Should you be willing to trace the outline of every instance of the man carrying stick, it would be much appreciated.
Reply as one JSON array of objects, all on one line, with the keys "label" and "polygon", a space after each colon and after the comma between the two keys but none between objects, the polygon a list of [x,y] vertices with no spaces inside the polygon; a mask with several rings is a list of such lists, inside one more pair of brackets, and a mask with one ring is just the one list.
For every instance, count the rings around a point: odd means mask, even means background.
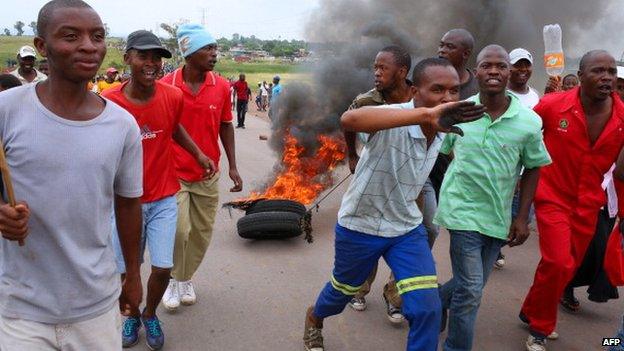
[{"label": "man carrying stick", "polygon": [[[0,206],[0,231],[5,239],[0,241],[0,349],[4,351],[43,350],[119,350],[121,346],[118,301],[123,312],[127,313],[138,306],[142,295],[138,264],[139,238],[141,225],[142,155],[139,130],[132,116],[115,104],[106,101],[87,90],[87,83],[96,73],[106,53],[105,29],[97,13],[85,2],[78,0],[52,0],[42,7],[38,17],[38,36],[33,40],[40,55],[48,58],[50,74],[46,81],[13,89],[0,94],[0,137],[5,143],[6,157],[12,173],[15,195],[21,200],[15,208],[2,202]],[[113,205],[127,272],[121,291],[111,243],[111,218]],[[13,241],[27,238],[24,247],[20,247]]]}]

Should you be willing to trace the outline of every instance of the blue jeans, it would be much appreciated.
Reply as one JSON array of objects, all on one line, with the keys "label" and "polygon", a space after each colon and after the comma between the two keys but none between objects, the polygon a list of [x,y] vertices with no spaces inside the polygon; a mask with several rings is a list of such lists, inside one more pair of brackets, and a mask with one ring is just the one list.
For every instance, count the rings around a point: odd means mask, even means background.
[{"label": "blue jeans", "polygon": [[624,344],[623,346],[624,340],[624,316],[623,318],[622,325],[620,329],[615,337],[620,339],[621,341],[620,345],[616,346],[613,346],[608,349],[608,351],[624,351]]},{"label": "blue jeans", "polygon": [[336,225],[335,256],[333,275],[320,294],[315,304],[314,316],[324,318],[341,313],[349,301],[359,290],[380,258],[383,257],[395,276],[396,284],[402,299],[402,312],[410,326],[407,345],[407,351],[435,351],[437,347],[441,313],[435,266],[431,252],[428,246],[426,233],[422,225],[406,234],[397,237],[387,238],[358,232]]},{"label": "blue jeans", "polygon": [[[160,268],[173,268],[173,253],[175,241],[177,220],[177,204],[175,196],[170,196],[159,200],[142,204],[142,214],[143,220],[140,250],[140,256],[142,261],[145,248],[147,244],[149,250],[151,265]],[[113,232],[112,239],[119,273],[125,273],[125,264],[119,241],[116,225],[113,216]]]},{"label": "blue jeans", "polygon": [[450,244],[450,252],[453,274],[453,278],[440,288],[440,296],[443,308],[449,309],[449,318],[448,335],[443,347],[444,351],[468,351],[472,349],[474,333],[474,326],[478,310],[481,302],[482,292],[499,252],[505,241],[484,235],[478,232],[472,231],[454,230],[448,229],[451,235]]}]

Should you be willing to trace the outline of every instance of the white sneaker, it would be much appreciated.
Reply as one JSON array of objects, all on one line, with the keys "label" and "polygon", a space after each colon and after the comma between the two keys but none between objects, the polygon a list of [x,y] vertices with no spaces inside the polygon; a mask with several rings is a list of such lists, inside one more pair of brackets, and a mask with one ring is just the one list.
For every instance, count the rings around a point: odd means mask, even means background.
[{"label": "white sneaker", "polygon": [[174,279],[170,279],[166,290],[162,298],[163,305],[167,310],[171,311],[175,311],[180,305],[179,282]]},{"label": "white sneaker", "polygon": [[505,260],[505,256],[501,253],[498,257],[496,261],[495,262],[494,267],[497,269],[501,269],[505,266],[506,262]]},{"label": "white sneaker", "polygon": [[555,331],[554,331],[546,337],[548,338],[546,339],[551,340],[557,340],[559,338],[559,334]]},{"label": "white sneaker", "polygon": [[196,296],[193,285],[191,280],[187,281],[183,281],[179,282],[180,299],[182,304],[185,305],[192,305],[196,303]]},{"label": "white sneaker", "polygon": [[546,346],[545,348],[546,340],[543,338],[537,338],[531,335],[530,334],[526,342],[526,350],[529,351],[546,351]]}]

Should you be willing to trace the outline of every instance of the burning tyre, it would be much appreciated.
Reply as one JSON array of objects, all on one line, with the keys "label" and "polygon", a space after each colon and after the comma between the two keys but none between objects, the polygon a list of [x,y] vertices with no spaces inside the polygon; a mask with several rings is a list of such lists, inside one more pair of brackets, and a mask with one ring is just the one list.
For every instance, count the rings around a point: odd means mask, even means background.
[{"label": "burning tyre", "polygon": [[303,217],[299,213],[280,211],[270,211],[266,212],[260,212],[249,214],[239,219],[237,223],[238,234],[243,238],[250,239],[275,239],[296,237],[302,233],[301,221]]},{"label": "burning tyre", "polygon": [[247,208],[246,213],[248,215],[256,213],[276,211],[281,212],[289,212],[296,213],[303,217],[306,211],[306,207],[302,204],[298,202],[289,200],[280,200],[264,200],[256,202],[251,205]]}]

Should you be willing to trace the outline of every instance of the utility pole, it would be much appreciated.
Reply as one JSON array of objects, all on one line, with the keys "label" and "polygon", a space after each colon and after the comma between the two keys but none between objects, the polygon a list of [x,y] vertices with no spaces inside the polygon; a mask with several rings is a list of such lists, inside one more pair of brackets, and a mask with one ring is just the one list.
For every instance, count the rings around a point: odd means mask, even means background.
[{"label": "utility pole", "polygon": [[201,22],[202,26],[206,27],[206,15],[208,8],[206,7],[200,7],[200,10],[202,14]]}]

